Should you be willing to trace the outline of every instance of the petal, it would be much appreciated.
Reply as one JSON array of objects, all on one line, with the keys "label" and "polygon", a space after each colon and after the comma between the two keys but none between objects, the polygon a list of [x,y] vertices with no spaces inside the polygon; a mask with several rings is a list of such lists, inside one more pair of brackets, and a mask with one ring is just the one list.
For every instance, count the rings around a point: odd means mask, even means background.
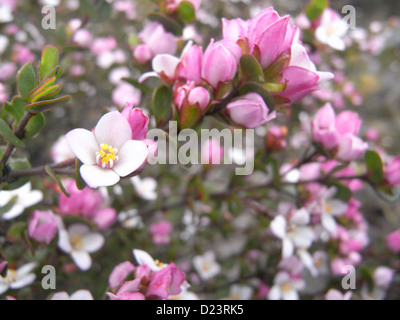
[{"label": "petal", "polygon": [[133,249],[133,254],[137,261],[139,265],[146,265],[153,271],[157,271],[161,269],[161,268],[157,266],[153,258],[146,252],[142,250],[137,249]]},{"label": "petal", "polygon": [[336,229],[337,225],[335,219],[329,214],[323,214],[321,220],[322,225],[326,228],[325,229],[331,233],[333,233]]},{"label": "petal", "polygon": [[92,294],[87,290],[79,290],[77,291],[71,295],[70,300],[94,300]]},{"label": "petal", "polygon": [[28,274],[37,267],[37,263],[36,262],[32,262],[24,265],[17,269],[16,273],[18,278]]},{"label": "petal", "polygon": [[123,177],[128,175],[133,172],[137,169],[143,164],[146,159],[149,152],[146,144],[142,141],[130,140],[125,143],[121,149],[118,154],[119,159],[114,166],[113,169],[119,176]]},{"label": "petal", "polygon": [[290,290],[286,291],[282,291],[282,296],[283,300],[298,300],[299,298],[297,291],[293,290]]},{"label": "petal", "polygon": [[120,179],[119,175],[111,169],[104,169],[96,165],[82,165],[80,169],[80,173],[83,180],[87,183],[89,187],[94,188],[102,186],[110,186],[116,184]]},{"label": "petal", "polygon": [[64,292],[59,292],[54,294],[51,299],[52,300],[70,300],[70,297],[67,292],[63,291]]},{"label": "petal", "polygon": [[77,223],[72,225],[68,228],[68,232],[71,237],[75,236],[83,236],[87,234],[90,230],[90,228],[86,225],[81,223]]},{"label": "petal", "polygon": [[278,216],[274,218],[270,225],[271,230],[274,234],[276,236],[281,239],[282,239],[285,237],[286,233],[286,219],[282,216]]},{"label": "petal", "polygon": [[131,128],[128,122],[118,111],[114,111],[106,114],[100,119],[96,126],[94,134],[97,141],[99,145],[104,144],[108,144],[114,148],[121,149],[126,142],[132,138],[132,133]]},{"label": "petal", "polygon": [[10,220],[15,218],[22,214],[25,208],[21,205],[19,204],[15,204],[11,209],[2,215],[2,219],[6,220]]},{"label": "petal", "polygon": [[78,268],[84,271],[88,270],[91,266],[92,265],[92,261],[90,256],[87,252],[83,251],[73,251],[72,253],[71,251],[71,256]]},{"label": "petal", "polygon": [[99,146],[95,138],[94,134],[90,131],[83,129],[74,129],[66,134],[66,138],[69,145],[72,151],[79,160],[83,163],[88,165],[96,163],[96,153],[99,149]]},{"label": "petal", "polygon": [[277,286],[273,286],[269,292],[268,295],[268,299],[271,300],[280,300],[281,296],[281,292],[282,293],[279,287]]},{"label": "petal", "polygon": [[41,191],[37,190],[32,190],[26,197],[23,197],[21,198],[21,202],[24,207],[29,207],[38,203],[43,200],[43,194]]},{"label": "petal", "polygon": [[180,62],[180,59],[174,56],[167,54],[159,54],[153,59],[152,63],[152,67],[155,72],[159,74],[163,73],[169,78],[174,78],[175,76],[175,72],[177,67]]},{"label": "petal", "polygon": [[288,258],[292,256],[294,251],[294,245],[292,241],[288,238],[284,238],[283,240],[282,247],[282,257],[284,258]]},{"label": "petal", "polygon": [[21,276],[23,277],[17,279],[15,282],[11,283],[10,288],[13,289],[19,289],[23,287],[27,286],[31,284],[35,281],[36,277],[36,275],[34,274],[28,274],[24,276]]},{"label": "petal", "polygon": [[104,236],[98,233],[89,233],[82,238],[83,245],[82,249],[90,253],[97,251],[102,247],[104,243]]},{"label": "petal", "polygon": [[68,232],[65,230],[61,230],[59,231],[58,242],[58,247],[63,251],[67,253],[70,253],[71,251],[72,250]]}]

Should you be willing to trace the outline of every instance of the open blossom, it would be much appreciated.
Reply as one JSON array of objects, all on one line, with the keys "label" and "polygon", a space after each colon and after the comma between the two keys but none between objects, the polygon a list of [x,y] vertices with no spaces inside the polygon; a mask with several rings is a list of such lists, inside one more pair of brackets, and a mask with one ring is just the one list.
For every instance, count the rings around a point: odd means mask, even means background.
[{"label": "open blossom", "polygon": [[101,234],[90,231],[89,227],[83,224],[73,224],[66,230],[62,225],[59,230],[59,236],[58,245],[60,249],[66,253],[69,253],[77,266],[84,271],[89,270],[92,264],[92,260],[89,254],[99,250],[103,246],[104,242],[104,238]]},{"label": "open blossom", "polygon": [[193,259],[193,264],[197,272],[199,273],[200,277],[204,280],[208,280],[214,277],[220,273],[221,271],[221,267],[219,263],[215,260],[215,253],[212,251],[208,251],[201,255],[195,256]]},{"label": "open blossom", "polygon": [[350,291],[347,292],[343,294],[339,290],[335,289],[331,289],[326,293],[325,298],[327,300],[350,300],[352,296],[352,292]]},{"label": "open blossom", "polygon": [[105,115],[100,119],[93,132],[83,129],[75,129],[67,133],[66,137],[70,146],[74,153],[83,164],[80,169],[81,176],[90,187],[108,186],[116,184],[121,178],[130,174],[142,166],[146,159],[149,152],[146,144],[142,141],[132,140],[132,130],[130,124],[120,113],[115,111]]},{"label": "open blossom", "polygon": [[268,300],[281,300],[279,299],[287,300],[298,300],[299,298],[298,291],[305,288],[305,281],[297,277],[293,276],[287,272],[281,271],[274,277],[274,284],[271,288],[268,294]]},{"label": "open blossom", "polygon": [[42,211],[36,210],[31,216],[28,229],[30,238],[34,239],[39,242],[43,242],[49,244],[55,236],[57,232],[57,221],[56,217],[53,212],[49,210],[47,211]]},{"label": "open blossom", "polygon": [[78,290],[72,294],[70,295],[66,292],[64,291],[55,293],[52,297],[51,300],[94,300],[92,294],[87,290],[81,289],[83,290]]},{"label": "open blossom", "polygon": [[9,289],[19,289],[29,285],[33,283],[36,279],[36,275],[32,271],[37,267],[37,263],[33,262],[26,264],[17,269],[8,268],[7,273],[5,277],[0,276],[0,296],[4,293]]},{"label": "open blossom", "polygon": [[288,218],[281,215],[276,216],[272,221],[270,225],[271,230],[274,234],[276,236],[282,240],[282,257],[287,258],[293,255],[295,248],[306,248],[310,247],[314,239],[314,233],[312,229],[308,225],[310,221],[310,215],[306,209],[302,208],[302,209],[294,211],[289,213]]},{"label": "open blossom", "polygon": [[154,179],[150,177],[143,178],[143,179],[137,176],[135,176],[130,179],[135,189],[135,190],[141,198],[146,199],[144,200],[152,201],[157,199],[157,181]]},{"label": "open blossom", "polygon": [[233,122],[246,128],[254,128],[258,126],[262,125],[276,117],[276,112],[274,111],[271,112],[261,96],[256,93],[249,93],[237,99],[227,105],[226,110],[229,116]]},{"label": "open blossom", "polygon": [[361,121],[356,113],[349,111],[345,111],[336,116],[333,107],[328,103],[321,107],[315,115],[312,124],[312,132],[314,141],[318,142],[325,150],[334,152],[337,158],[342,161],[351,161],[356,159],[364,154],[368,147],[367,143],[362,141],[357,135],[361,126]]},{"label": "open blossom", "polygon": [[315,31],[315,35],[318,41],[324,44],[328,45],[334,49],[339,50],[345,50],[345,43],[343,39],[347,32],[349,28],[348,24],[343,20],[342,16],[335,11],[330,8],[326,8],[323,12],[318,26]]},{"label": "open blossom", "polygon": [[16,189],[12,190],[1,190],[0,195],[0,207],[5,207],[15,196],[15,201],[12,205],[10,209],[5,212],[1,215],[2,219],[7,220],[13,219],[17,217],[24,212],[25,209],[38,203],[43,200],[43,195],[41,191],[37,190],[31,190],[31,183],[29,182]]}]

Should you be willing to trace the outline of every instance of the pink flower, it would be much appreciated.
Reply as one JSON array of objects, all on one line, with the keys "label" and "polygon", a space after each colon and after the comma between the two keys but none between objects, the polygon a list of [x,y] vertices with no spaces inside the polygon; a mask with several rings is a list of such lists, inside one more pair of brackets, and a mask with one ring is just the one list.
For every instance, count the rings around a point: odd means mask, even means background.
[{"label": "pink flower", "polygon": [[212,39],[204,52],[202,64],[202,78],[208,82],[213,88],[218,88],[219,83],[224,83],[232,80],[236,74],[238,63],[242,53],[241,48],[233,42],[228,40],[223,40],[216,42]]},{"label": "pink flower", "polygon": [[384,169],[385,174],[385,178],[389,184],[390,186],[399,187],[400,187],[400,156],[396,157],[392,161],[385,165],[385,171]]},{"label": "pink flower", "polygon": [[170,263],[170,264],[158,271],[153,274],[149,285],[146,293],[146,297],[161,299],[167,299],[171,295],[178,295],[181,291],[181,286],[185,279],[185,275],[174,263]]},{"label": "pink flower", "polygon": [[132,103],[133,105],[137,105],[140,103],[141,95],[141,91],[138,89],[127,83],[122,83],[117,84],[119,85],[114,89],[114,90],[112,94],[112,99],[114,103],[118,106],[122,107],[123,106],[127,103]]},{"label": "pink flower", "polygon": [[15,64],[12,62],[5,62],[0,64],[0,81],[5,81],[7,80],[16,73],[17,68]]},{"label": "pink flower", "polygon": [[131,273],[135,270],[135,266],[130,262],[129,261],[125,261],[125,262],[119,264],[114,268],[109,277],[108,283],[112,291],[116,290],[122,283],[130,273]]},{"label": "pink flower", "polygon": [[202,80],[201,77],[202,65],[202,61],[203,55],[202,48],[189,42],[184,49],[181,55],[181,60],[178,66],[177,75],[179,78],[183,78],[188,81],[193,81],[196,85],[201,84]]},{"label": "pink flower", "polygon": [[121,178],[127,176],[138,169],[145,161],[149,152],[144,142],[132,139],[132,130],[128,121],[120,113],[115,111],[105,115],[100,119],[93,132],[83,129],[75,129],[69,132],[66,136],[69,144],[74,153],[80,160],[83,164],[80,169],[80,173],[83,179],[91,187],[108,186],[116,184]]},{"label": "pink flower", "polygon": [[114,37],[105,37],[103,38],[98,38],[94,40],[91,46],[91,50],[94,55],[98,56],[106,52],[112,51],[113,50],[117,47],[117,43]]},{"label": "pink flower", "polygon": [[226,110],[229,116],[233,122],[246,128],[254,128],[267,122],[275,118],[277,113],[274,111],[270,113],[268,108],[263,99],[259,94],[255,93],[249,93],[244,96],[232,102],[227,105]]},{"label": "pink flower", "polygon": [[139,62],[137,63],[143,64],[147,63],[149,61],[153,58],[153,53],[149,47],[145,44],[138,44],[140,45],[136,46],[133,52],[133,53],[134,58]]},{"label": "pink flower", "polygon": [[39,242],[43,242],[49,244],[55,236],[57,232],[57,220],[55,216],[51,210],[46,211],[42,211],[36,210],[31,216],[28,229],[30,238],[31,238]]},{"label": "pink flower", "polygon": [[148,130],[149,118],[145,115],[143,113],[140,108],[134,108],[132,103],[128,103],[125,107],[121,113],[125,118],[128,122],[131,128],[132,132],[132,139],[137,140],[145,140]]},{"label": "pink flower", "polygon": [[165,220],[158,222],[151,225],[150,226],[150,232],[152,235],[152,239],[154,244],[168,244],[170,241],[170,234],[172,230],[172,224],[169,222]]},{"label": "pink flower", "polygon": [[72,41],[77,45],[81,47],[87,48],[91,46],[92,42],[92,36],[90,32],[88,30],[84,29],[79,29],[81,30],[78,30],[74,33]]},{"label": "pink flower", "polygon": [[394,253],[399,253],[400,251],[400,229],[389,234],[386,238],[386,244],[390,251],[391,251]]}]

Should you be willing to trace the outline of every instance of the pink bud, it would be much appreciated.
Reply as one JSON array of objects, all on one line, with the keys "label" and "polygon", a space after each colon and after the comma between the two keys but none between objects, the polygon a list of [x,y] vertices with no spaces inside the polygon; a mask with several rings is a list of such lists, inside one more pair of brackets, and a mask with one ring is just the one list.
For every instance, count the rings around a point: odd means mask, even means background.
[{"label": "pink bud", "polygon": [[39,242],[43,242],[49,244],[56,234],[57,230],[57,220],[55,215],[50,211],[43,211],[35,210],[30,219],[28,230],[29,230],[29,236],[33,239]]},{"label": "pink bud", "polygon": [[335,125],[336,129],[339,133],[343,135],[344,134],[349,133],[353,135],[357,135],[360,129],[361,125],[362,122],[357,113],[350,111],[344,111],[337,115],[337,116],[335,120]]},{"label": "pink bud", "polygon": [[203,55],[202,50],[199,46],[193,45],[190,42],[185,48],[181,56],[181,61],[178,67],[177,72],[177,76],[185,79],[188,81],[193,81],[196,85],[201,84],[202,80],[201,77],[202,59]]},{"label": "pink bud", "polygon": [[153,58],[153,54],[150,48],[145,44],[141,44],[135,47],[133,54],[134,58],[141,64],[144,64],[151,60]]},{"label": "pink bud", "polygon": [[217,88],[220,82],[224,83],[232,80],[236,73],[241,53],[241,48],[236,44],[228,40],[222,40],[214,43],[213,38],[204,53],[202,64],[202,76],[212,87]]},{"label": "pink bud", "polygon": [[339,136],[334,126],[335,122],[335,112],[331,104],[327,103],[317,111],[312,122],[313,136],[314,141],[318,142],[327,150],[334,148],[338,144]]},{"label": "pink bud", "polygon": [[169,221],[164,220],[157,223],[150,225],[150,232],[151,232],[154,244],[166,244],[170,242],[170,234],[172,230],[172,225]]},{"label": "pink bud", "polygon": [[206,108],[207,108],[210,101],[210,95],[208,91],[208,90],[203,87],[197,87],[193,89],[192,89],[189,94],[187,99],[190,106],[191,105],[195,105],[199,107],[202,113],[203,112],[204,112]]},{"label": "pink bud", "polygon": [[111,208],[103,208],[96,211],[91,219],[96,225],[100,230],[102,230],[106,229],[115,223],[117,216],[115,209]]},{"label": "pink bud", "polygon": [[142,140],[146,139],[147,131],[148,133],[148,128],[149,118],[145,115],[143,113],[140,108],[134,108],[133,105],[128,103],[125,107],[121,113],[129,123],[131,127],[132,133],[132,139],[135,140]]},{"label": "pink bud", "polygon": [[267,122],[275,118],[277,113],[274,111],[270,113],[268,108],[263,99],[259,94],[255,93],[248,93],[248,94],[232,102],[227,105],[226,110],[229,116],[233,122],[246,128],[254,128]]},{"label": "pink bud", "polygon": [[88,30],[84,29],[79,29],[81,30],[76,31],[73,37],[73,42],[78,46],[86,48],[91,46],[92,40],[92,36],[90,32]]},{"label": "pink bud", "polygon": [[391,186],[400,187],[400,156],[398,156],[389,163],[385,165],[385,178],[389,184]]},{"label": "pink bud", "polygon": [[177,49],[177,40],[175,36],[171,33],[167,32],[162,25],[158,22],[153,21],[147,24],[143,30],[138,34],[139,38],[143,43],[147,45],[153,54],[153,56],[160,54],[171,54],[171,55],[175,53]]},{"label": "pink bud", "polygon": [[400,251],[400,229],[389,234],[386,238],[386,242],[387,246],[391,252],[395,253],[399,253]]}]

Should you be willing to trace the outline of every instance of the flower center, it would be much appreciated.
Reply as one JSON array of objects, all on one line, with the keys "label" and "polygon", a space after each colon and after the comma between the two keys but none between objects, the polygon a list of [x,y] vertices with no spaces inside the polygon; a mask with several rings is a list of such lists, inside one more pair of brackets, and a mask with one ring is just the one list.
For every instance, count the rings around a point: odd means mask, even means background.
[{"label": "flower center", "polygon": [[15,282],[17,279],[17,275],[16,270],[12,269],[8,269],[8,271],[5,279],[9,281],[10,282]]},{"label": "flower center", "polygon": [[164,263],[160,261],[157,259],[156,258],[155,263],[156,265],[161,268],[164,266]]},{"label": "flower center", "polygon": [[209,271],[210,269],[210,265],[208,263],[204,263],[203,266],[202,265],[204,271]]},{"label": "flower center", "polygon": [[74,235],[71,240],[71,244],[72,246],[75,250],[79,250],[83,245],[83,243],[80,236],[76,235]]},{"label": "flower center", "polygon": [[118,162],[118,157],[116,154],[118,153],[118,149],[108,145],[109,144],[101,144],[100,147],[99,151],[96,152],[96,160],[97,164],[103,168],[109,168],[111,169],[114,165],[117,160]]},{"label": "flower center", "polygon": [[325,208],[327,213],[331,213],[332,211],[332,206],[330,204],[326,204],[326,207]]},{"label": "flower center", "polygon": [[288,292],[292,290],[292,288],[290,284],[286,283],[285,283],[282,285],[282,289],[284,292]]}]

